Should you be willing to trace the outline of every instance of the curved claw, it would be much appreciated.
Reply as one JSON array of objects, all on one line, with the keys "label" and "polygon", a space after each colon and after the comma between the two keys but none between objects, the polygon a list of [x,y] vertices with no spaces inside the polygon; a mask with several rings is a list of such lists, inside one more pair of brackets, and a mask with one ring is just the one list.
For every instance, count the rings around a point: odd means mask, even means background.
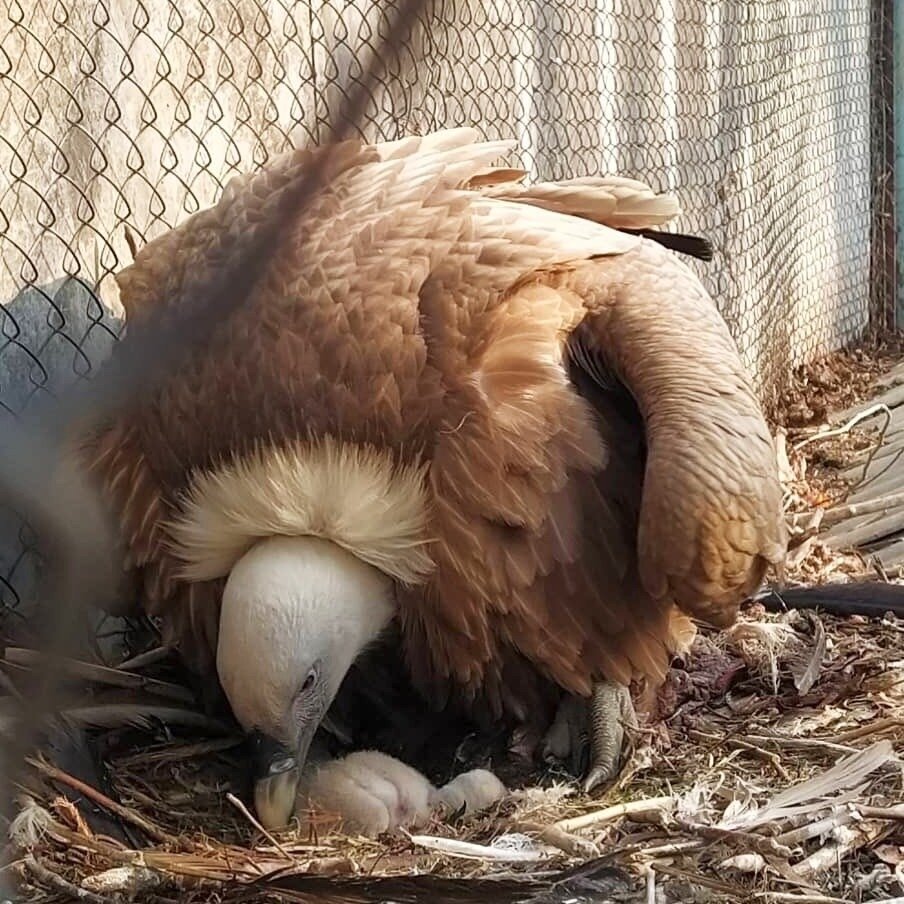
[{"label": "curved claw", "polygon": [[603,682],[594,686],[589,709],[590,765],[582,784],[583,790],[588,793],[616,776],[620,767],[626,729],[637,729],[638,723],[629,689],[623,685],[611,682]]}]

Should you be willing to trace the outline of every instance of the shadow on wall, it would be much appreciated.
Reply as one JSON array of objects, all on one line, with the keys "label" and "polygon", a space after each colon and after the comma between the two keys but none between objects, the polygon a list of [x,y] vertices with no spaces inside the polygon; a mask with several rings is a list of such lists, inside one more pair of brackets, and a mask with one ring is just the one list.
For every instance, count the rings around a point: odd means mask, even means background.
[{"label": "shadow on wall", "polygon": [[[57,396],[81,380],[91,378],[109,356],[123,325],[122,319],[107,309],[89,284],[81,279],[67,277],[42,286],[28,286],[9,301],[0,303],[0,442],[7,425],[29,413],[41,402]],[[34,610],[42,568],[35,537],[28,525],[13,509],[0,505],[0,630],[10,625],[9,620],[27,619]]]}]

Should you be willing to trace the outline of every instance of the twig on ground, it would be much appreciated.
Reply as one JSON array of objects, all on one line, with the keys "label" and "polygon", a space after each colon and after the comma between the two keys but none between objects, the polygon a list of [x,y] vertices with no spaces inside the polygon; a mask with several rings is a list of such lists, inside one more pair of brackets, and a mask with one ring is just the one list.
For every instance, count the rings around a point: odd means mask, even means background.
[{"label": "twig on ground", "polygon": [[904,728],[904,719],[897,717],[892,717],[866,723],[856,728],[835,735],[831,737],[832,742],[842,744],[847,744],[852,741],[884,732],[893,728]]},{"label": "twig on ground", "polygon": [[839,826],[835,831],[833,841],[818,850],[793,867],[794,872],[804,879],[811,879],[836,867],[844,857],[865,846],[874,842],[887,830],[887,826],[879,822],[865,821],[855,825]]},{"label": "twig on ground", "polygon": [[159,873],[144,867],[136,866],[120,866],[87,876],[82,882],[82,888],[91,892],[118,895],[123,894],[128,895],[130,899],[135,900],[137,895],[143,895],[157,887],[164,881],[163,876]]},{"label": "twig on ground", "polygon": [[760,747],[746,740],[735,737],[728,737],[722,738],[717,735],[711,734],[693,729],[688,729],[687,734],[689,738],[703,741],[708,743],[714,741],[725,743],[738,749],[747,751],[770,763],[783,780],[791,782],[792,778],[783,765],[779,754]]},{"label": "twig on ground", "polygon": [[571,856],[583,859],[592,859],[600,856],[599,848],[592,842],[570,833],[564,831],[556,825],[544,825],[534,822],[520,821],[513,825],[513,830],[526,832],[536,835],[538,839],[547,844],[558,849]]},{"label": "twig on ground", "polygon": [[850,904],[845,899],[817,894],[806,894],[787,892],[766,891],[753,893],[751,897],[757,901],[778,902],[793,904]]},{"label": "twig on ground", "polygon": [[231,793],[227,793],[226,798],[248,821],[251,825],[265,837],[287,860],[292,861],[295,859],[280,843],[251,813],[243,802]]},{"label": "twig on ground", "polygon": [[856,804],[851,805],[860,815],[866,819],[871,819],[893,821],[904,821],[904,804],[899,805],[892,807],[884,807]]},{"label": "twig on ground", "polygon": [[70,900],[86,901],[90,904],[111,904],[112,899],[104,897],[86,889],[80,888],[44,866],[33,855],[29,854],[24,857],[23,862],[26,868],[38,882],[50,888],[56,892],[66,895]]},{"label": "twig on ground", "polygon": [[607,852],[607,855],[616,856],[625,856],[649,858],[669,857],[678,854],[692,852],[707,847],[707,843],[700,839],[674,841],[655,845],[638,844],[622,847]]},{"label": "twig on ground", "polygon": [[827,740],[812,738],[789,737],[778,735],[765,735],[747,734],[746,741],[760,744],[771,744],[792,749],[821,749],[837,753],[850,754],[857,752],[857,748]]},{"label": "twig on ground", "polygon": [[843,806],[833,807],[831,813],[825,817],[808,822],[803,825],[785,832],[775,837],[776,842],[791,847],[827,833],[840,826],[847,825],[854,820],[855,814],[849,807]]},{"label": "twig on ground", "polygon": [[811,443],[847,434],[859,423],[881,413],[890,421],[891,417],[891,410],[883,403],[877,403],[856,413],[841,426],[818,432],[796,443],[792,447],[793,451],[798,451]]},{"label": "twig on ground", "polygon": [[758,835],[754,833],[709,826],[685,820],[676,820],[676,824],[685,832],[699,836],[705,840],[732,843],[737,846],[751,850],[766,856],[788,858],[792,853],[791,849],[771,837]]},{"label": "twig on ground", "polygon": [[38,759],[29,756],[26,761],[32,766],[51,780],[59,782],[84,795],[94,802],[145,832],[150,837],[160,843],[176,846],[181,846],[180,840],[166,832],[132,809],[114,801],[96,789],[63,771]]},{"label": "twig on ground", "polygon": [[647,871],[646,878],[646,904],[656,904],[656,877],[655,870],[651,868]]},{"label": "twig on ground", "polygon": [[470,859],[504,862],[537,862],[549,859],[549,854],[540,850],[521,850],[514,848],[495,847],[436,836],[414,835],[408,835],[409,839],[413,844],[443,853],[448,856],[459,857]]},{"label": "twig on ground", "polygon": [[826,528],[851,518],[867,514],[886,513],[897,507],[904,505],[904,492],[896,492],[878,498],[840,505],[826,510],[823,517],[822,527]]},{"label": "twig on ground", "polygon": [[[859,479],[852,484],[851,491],[852,492],[872,482],[872,478],[868,479],[869,470],[876,456],[883,446],[892,419],[891,412],[886,406],[882,406],[884,410],[885,419],[877,437],[874,442],[868,454],[860,475]],[[888,469],[886,468],[879,473],[883,473]]]},{"label": "twig on ground", "polygon": [[675,806],[675,798],[670,796],[638,800],[612,806],[580,816],[562,820],[555,823],[555,827],[565,832],[572,832],[598,825],[626,816],[661,813],[666,816],[673,811]]}]

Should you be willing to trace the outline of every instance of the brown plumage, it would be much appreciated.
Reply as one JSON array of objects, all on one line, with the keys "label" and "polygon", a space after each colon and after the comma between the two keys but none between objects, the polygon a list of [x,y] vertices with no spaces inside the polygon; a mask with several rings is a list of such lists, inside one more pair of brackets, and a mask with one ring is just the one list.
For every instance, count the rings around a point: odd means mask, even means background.
[{"label": "brown plumage", "polygon": [[[141,339],[142,316],[160,306],[184,304],[185,276],[239,263],[240,249],[299,172],[327,153],[328,184],[275,251],[264,283],[181,369],[130,410],[94,431],[84,454],[121,520],[129,574],[148,612],[163,617],[168,637],[197,669],[211,670],[216,646],[219,598],[231,565],[260,537],[294,530],[292,508],[307,503],[284,494],[237,539],[221,544],[203,475],[227,473],[230,493],[240,492],[244,472],[224,466],[281,454],[304,461],[325,437],[341,448],[365,448],[423,488],[420,536],[360,557],[373,564],[398,559],[396,598],[407,660],[417,684],[439,701],[449,694],[491,715],[524,718],[550,686],[586,696],[596,679],[660,678],[694,617],[725,626],[786,548],[772,439],[726,326],[697,277],[677,258],[654,241],[613,229],[655,229],[679,213],[675,201],[629,179],[586,179],[524,187],[520,171],[488,169],[508,145],[481,142],[467,129],[373,146],[350,142],[332,148],[296,150],[228,186],[220,202],[146,245],[117,277],[130,328],[117,354]],[[357,542],[321,512],[300,520],[298,529],[331,539],[357,554]]]}]

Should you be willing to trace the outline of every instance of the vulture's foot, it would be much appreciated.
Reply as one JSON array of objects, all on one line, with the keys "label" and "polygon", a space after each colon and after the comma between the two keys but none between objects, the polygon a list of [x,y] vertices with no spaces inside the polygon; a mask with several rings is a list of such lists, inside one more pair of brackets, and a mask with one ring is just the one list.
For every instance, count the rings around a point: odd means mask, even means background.
[{"label": "vulture's foot", "polygon": [[[440,789],[435,788],[424,775],[395,758],[376,751],[357,751],[345,757],[307,767],[300,781],[293,778],[271,778],[267,787],[274,795],[270,799],[257,795],[258,816],[267,829],[286,825],[294,814],[303,830],[326,830],[339,828],[346,833],[372,837],[401,828],[410,829],[424,826],[432,816],[446,817],[455,813],[471,813],[491,805],[503,797],[507,790],[494,775],[484,770],[475,770],[460,775]],[[292,793],[292,803],[287,813],[286,804],[288,792]]]},{"label": "vulture's foot", "polygon": [[595,685],[589,701],[573,696],[566,697],[560,705],[555,719],[546,736],[543,747],[543,758],[567,761],[574,774],[584,774],[582,787],[588,793],[617,775],[621,762],[626,730],[637,728],[637,719],[629,690],[626,686],[612,682],[602,682]]},{"label": "vulture's foot", "polygon": [[557,761],[566,762],[572,773],[579,776],[584,770],[584,762],[587,744],[588,705],[586,700],[577,696],[569,695],[564,697],[559,705],[555,718],[545,737],[542,748],[542,757],[548,762]]},{"label": "vulture's foot", "polygon": [[639,726],[628,686],[612,682],[602,682],[595,685],[591,696],[589,718],[590,746],[590,765],[583,782],[584,792],[589,792],[617,775],[621,764],[626,728],[629,732]]}]

